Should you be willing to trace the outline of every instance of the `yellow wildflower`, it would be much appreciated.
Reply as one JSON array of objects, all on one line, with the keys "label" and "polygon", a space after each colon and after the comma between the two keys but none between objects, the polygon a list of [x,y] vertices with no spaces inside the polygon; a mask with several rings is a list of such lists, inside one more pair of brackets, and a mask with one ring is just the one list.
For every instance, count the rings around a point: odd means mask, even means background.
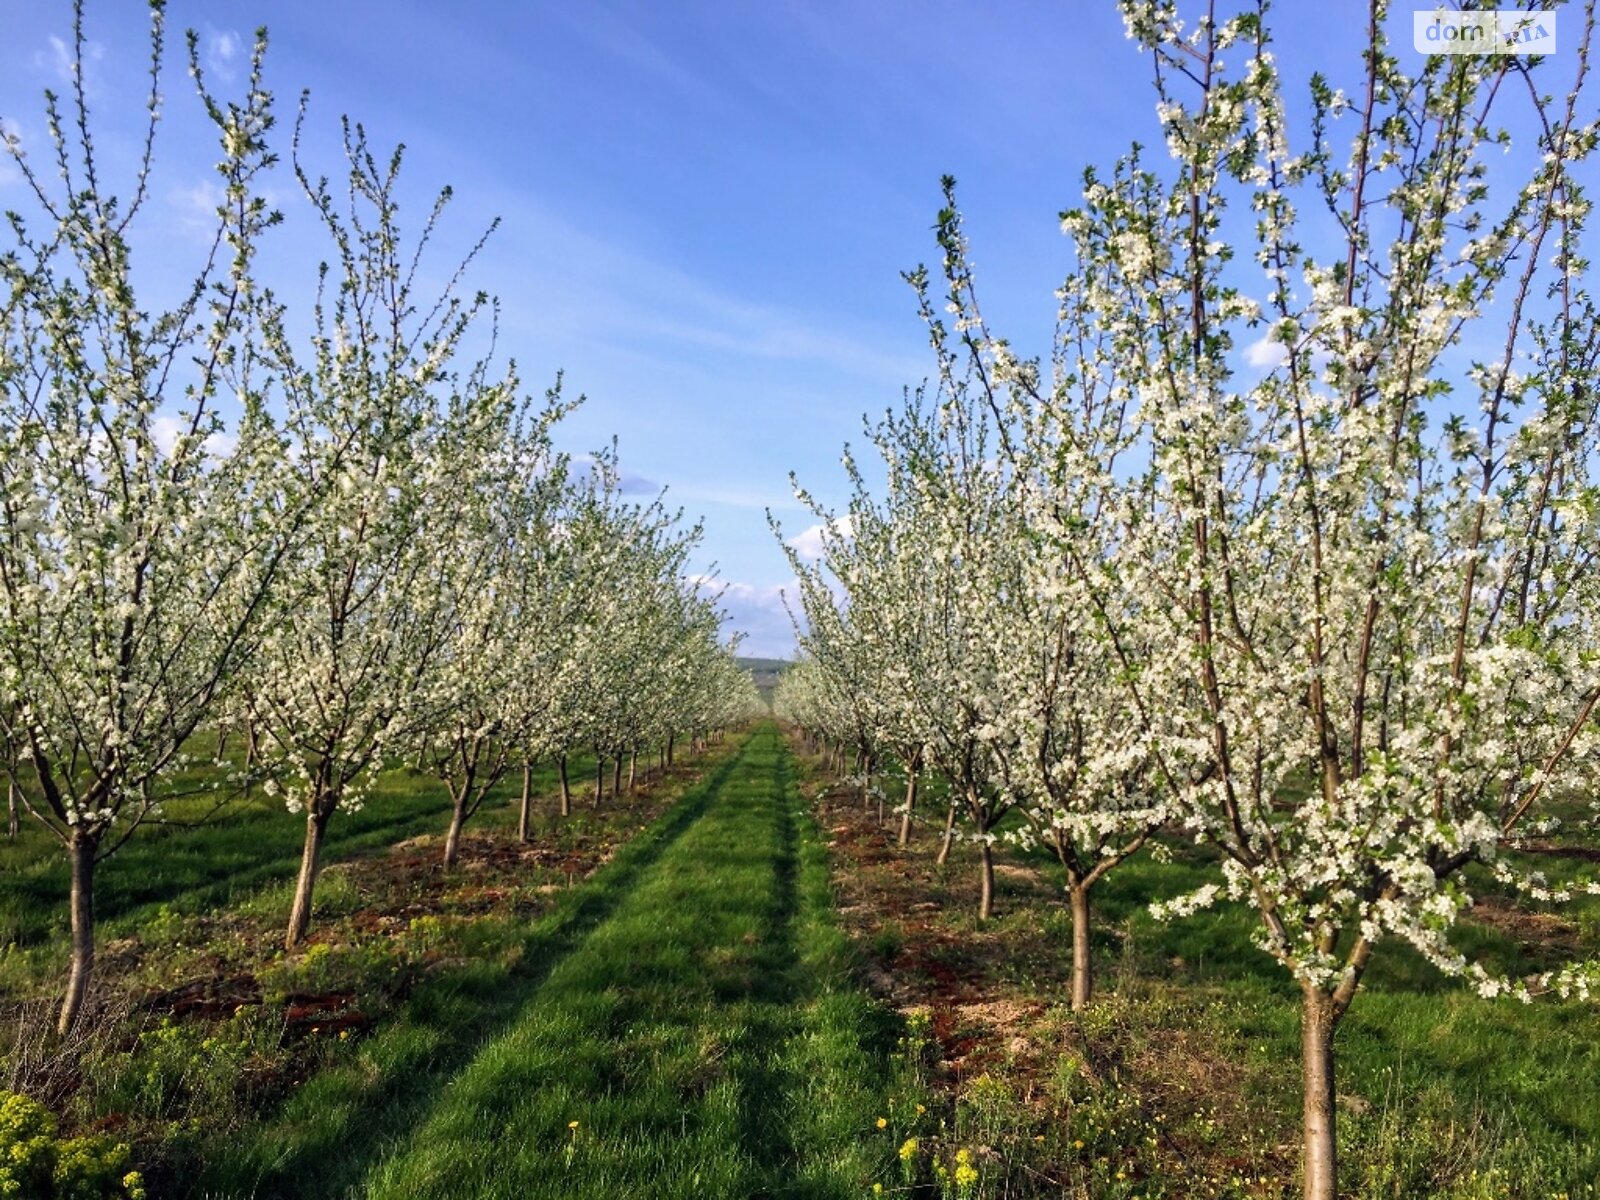
[{"label": "yellow wildflower", "polygon": [[885,1117],[880,1116],[876,1120],[876,1127],[881,1130],[886,1128],[888,1123]]},{"label": "yellow wildflower", "polygon": [[955,1159],[954,1181],[959,1188],[971,1187],[977,1183],[979,1176],[977,1169],[973,1166],[971,1152],[965,1148],[961,1148],[956,1152]]},{"label": "yellow wildflower", "polygon": [[906,1140],[899,1149],[898,1156],[901,1161],[907,1163],[911,1162],[916,1155],[919,1145],[918,1139],[913,1137]]}]

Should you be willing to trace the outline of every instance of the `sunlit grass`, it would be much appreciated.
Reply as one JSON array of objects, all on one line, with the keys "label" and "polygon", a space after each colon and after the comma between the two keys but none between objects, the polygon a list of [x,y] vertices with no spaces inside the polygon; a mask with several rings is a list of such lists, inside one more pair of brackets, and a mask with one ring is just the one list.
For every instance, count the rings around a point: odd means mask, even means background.
[{"label": "sunlit grass", "polygon": [[832,923],[825,859],[787,780],[784,751],[771,727],[755,735],[694,826],[673,843],[578,949],[557,965],[509,1030],[488,1045],[452,1085],[398,1154],[371,1177],[366,1194],[376,1197],[861,1196],[882,1164],[886,1148],[863,1140],[880,1095],[884,1059],[869,1044],[884,1032],[884,1020],[848,981],[845,942]]},{"label": "sunlit grass", "polygon": [[[257,790],[252,796],[235,796],[219,809],[216,798],[188,796],[166,803],[161,824],[148,824],[97,870],[95,906],[100,937],[113,939],[137,928],[165,905],[181,912],[201,912],[256,898],[263,888],[292,881],[300,863],[305,821]],[[65,961],[68,874],[66,860],[52,836],[35,821],[24,819],[16,841],[0,840],[0,948],[12,947],[9,954],[31,953],[35,971],[52,971]],[[418,836],[444,834],[450,804],[441,784],[431,776],[402,768],[386,772],[362,807],[337,812],[328,826],[323,862],[330,863]],[[522,778],[517,774],[501,782],[469,828],[504,831],[514,826]],[[532,777],[536,794],[549,798],[557,785],[554,765],[540,764]],[[547,799],[541,800],[539,836],[545,840],[562,832]],[[577,782],[593,771],[593,758],[573,758],[570,776]],[[5,985],[5,968],[0,966],[0,988]]]},{"label": "sunlit grass", "polygon": [[[950,1105],[948,1127],[918,1148],[919,1180],[935,1192],[950,1187],[952,1156],[961,1146],[979,1147],[973,1197],[1286,1197],[1299,1194],[1299,994],[1288,972],[1252,941],[1260,919],[1244,905],[1223,903],[1188,918],[1163,922],[1149,916],[1149,902],[1184,894],[1218,877],[1207,854],[1179,847],[1172,863],[1139,856],[1108,875],[1095,892],[1094,952],[1099,1000],[1081,1016],[1066,1011],[1071,961],[1071,923],[1059,867],[1049,855],[1002,844],[997,917],[981,925],[975,918],[976,859],[961,843],[944,869],[932,866],[940,810],[930,804],[909,855],[869,869],[846,858],[838,870],[883,870],[885,891],[905,898],[880,911],[866,894],[861,944],[892,975],[905,963],[922,975],[935,968],[985,1000],[1022,999],[1046,1004],[1018,1058],[991,1047],[978,1067],[965,1063],[951,1090],[934,1089]],[[1401,944],[1382,945],[1336,1038],[1343,1188],[1360,1199],[1600,1196],[1600,1017],[1593,1005],[1543,996],[1531,1004],[1481,998]],[[1519,918],[1524,935],[1470,914],[1451,935],[1458,946],[1493,970],[1524,978],[1569,957],[1600,955],[1600,902],[1580,899],[1555,918],[1504,894],[1481,872],[1470,872],[1472,891]],[[1562,880],[1584,864],[1545,855],[1538,864]],[[847,790],[829,808],[830,820],[859,816]],[[868,864],[894,836],[887,828],[866,840]],[[905,906],[930,899],[935,915],[918,920]]]},{"label": "sunlit grass", "polygon": [[734,760],[726,757],[663,815],[622,847],[611,861],[583,883],[558,895],[551,911],[529,923],[494,914],[474,920],[475,937],[495,935],[520,947],[517,956],[465,961],[423,980],[407,999],[397,1016],[329,1067],[311,1076],[278,1110],[254,1126],[222,1138],[201,1139],[191,1153],[205,1163],[204,1175],[187,1194],[212,1197],[313,1198],[348,1194],[383,1157],[394,1152],[438,1104],[456,1074],[520,1012],[558,964],[617,906],[664,851],[698,819]]}]

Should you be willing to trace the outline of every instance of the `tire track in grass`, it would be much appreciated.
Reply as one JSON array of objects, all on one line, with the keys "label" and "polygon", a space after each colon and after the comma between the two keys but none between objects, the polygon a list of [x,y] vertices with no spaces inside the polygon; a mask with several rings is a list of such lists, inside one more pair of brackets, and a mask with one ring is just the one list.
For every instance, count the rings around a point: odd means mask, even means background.
[{"label": "tire track in grass", "polygon": [[586,881],[560,897],[554,910],[532,922],[520,961],[512,968],[479,963],[417,986],[398,1019],[367,1041],[354,1061],[326,1070],[307,1081],[269,1122],[208,1151],[206,1169],[189,1194],[208,1200],[319,1200],[360,1195],[364,1178],[383,1157],[396,1151],[441,1098],[457,1071],[511,1023],[560,962],[618,907],[636,883],[702,816],[740,759],[737,754],[718,763],[669,810],[619,849],[615,857]]},{"label": "tire track in grass", "polygon": [[833,922],[824,852],[808,816],[798,813],[785,747],[770,724],[749,739],[696,823],[669,847],[579,948],[559,963],[506,1032],[483,1050],[444,1092],[403,1149],[371,1174],[365,1194],[372,1199],[489,1200],[531,1197],[856,1197],[893,1154],[872,1126],[887,1071],[882,1043],[887,1018],[850,982],[847,943]]}]

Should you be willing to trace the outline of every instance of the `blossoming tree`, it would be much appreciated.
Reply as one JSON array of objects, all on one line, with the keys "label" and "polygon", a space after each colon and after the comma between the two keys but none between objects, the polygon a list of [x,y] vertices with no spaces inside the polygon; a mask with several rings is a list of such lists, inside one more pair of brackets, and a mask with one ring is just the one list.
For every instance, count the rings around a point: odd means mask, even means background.
[{"label": "blossoming tree", "polygon": [[94,870],[158,810],[162,776],[182,764],[254,643],[299,510],[272,502],[282,463],[282,443],[253,396],[229,428],[218,406],[231,390],[250,303],[250,268],[258,237],[275,219],[255,190],[257,175],[272,161],[264,140],[274,121],[260,72],[265,39],[257,38],[246,95],[237,104],[218,101],[205,85],[191,34],[190,69],[219,138],[223,198],[193,282],[165,311],[135,292],[135,223],[149,198],[163,47],[162,9],[153,5],[148,127],[129,195],[119,200],[108,190],[106,164],[96,151],[82,70],[85,35],[81,7],[75,14],[71,98],[46,94],[51,180],[10,136],[5,148],[20,170],[35,212],[10,217],[11,245],[0,256],[0,642],[0,739],[13,751],[6,772],[23,805],[57,838],[70,863],[70,974],[58,1021],[64,1034],[81,1012],[94,965]]},{"label": "blossoming tree", "polygon": [[[1263,7],[1183,23],[1174,4],[1126,0],[1123,17],[1154,63],[1168,171],[1130,154],[1107,179],[1088,175],[1082,207],[1064,216],[1080,265],[1063,293],[1062,386],[1047,392],[995,342],[1002,376],[1043,408],[1070,406],[1088,385],[1127,397],[1135,446],[1099,549],[1116,567],[1082,576],[1109,629],[1147,648],[1149,661],[1121,674],[1186,829],[1221,852],[1222,880],[1168,907],[1185,912],[1226,895],[1256,909],[1260,945],[1291,973],[1301,992],[1304,1082],[1304,1192],[1314,1200],[1335,1196],[1334,1036],[1380,943],[1399,940],[1486,993],[1584,989],[1593,973],[1579,965],[1541,980],[1514,979],[1467,955],[1451,932],[1474,898],[1467,865],[1547,900],[1566,895],[1514,853],[1549,802],[1591,786],[1600,757],[1600,660],[1592,531],[1597,429],[1592,379],[1600,351],[1581,240],[1589,203],[1580,184],[1597,132],[1580,101],[1593,9],[1575,15],[1576,70],[1552,99],[1538,84],[1560,65],[1492,55],[1435,56],[1409,75],[1386,44],[1386,6],[1368,6],[1364,70],[1351,99],[1314,77],[1303,144],[1292,144]],[[1514,103],[1533,144],[1521,148],[1497,123]],[[1237,344],[1250,329],[1265,334],[1255,364],[1242,362]],[[1311,233],[1305,206],[1328,213],[1338,234]],[[1349,130],[1348,155],[1334,148],[1336,131]]]},{"label": "blossoming tree", "polygon": [[951,784],[953,802],[966,814],[980,858],[979,917],[993,915],[995,826],[1017,800],[992,761],[1005,738],[997,719],[995,680],[1007,651],[988,636],[993,605],[1004,603],[1010,481],[989,454],[993,423],[955,395],[943,394],[933,403],[914,402],[870,432],[888,477],[883,497],[876,496],[850,453],[844,458],[853,491],[846,519],[813,505],[821,524],[824,556],[809,568],[791,552],[810,628],[803,643],[818,661],[840,673],[856,706],[867,757],[890,737],[905,743],[923,738],[925,762]]},{"label": "blossoming tree", "polygon": [[[582,580],[573,576],[558,530],[568,483],[568,459],[552,451],[548,427],[564,410],[558,386],[547,394],[544,411],[530,414],[509,399],[515,392],[500,391],[501,405],[481,410],[482,427],[472,442],[454,441],[450,455],[460,465],[453,483],[466,507],[455,537],[439,544],[438,569],[449,592],[444,603],[450,615],[445,642],[421,686],[413,735],[422,745],[423,758],[448,789],[452,811],[442,854],[446,867],[457,863],[463,829],[499,782],[526,756],[525,749],[549,711],[553,696],[542,684],[559,666],[568,626],[580,608]],[[527,790],[524,786],[523,829],[526,833]]]},{"label": "blossoming tree", "polygon": [[[305,843],[286,935],[292,949],[307,933],[324,834],[335,811],[361,803],[388,749],[412,742],[431,714],[426,683],[460,623],[459,601],[492,564],[472,553],[471,528],[481,510],[487,457],[501,451],[507,407],[517,385],[514,370],[494,378],[487,356],[460,370],[453,361],[490,306],[486,297],[459,294],[464,262],[436,295],[419,294],[418,263],[450,196],[442,191],[412,250],[407,253],[398,218],[399,149],[385,162],[372,155],[360,125],[344,124],[347,177],[343,202],[325,178],[312,178],[296,153],[295,173],[332,243],[333,265],[324,265],[309,354],[297,349],[281,308],[268,307],[258,358],[281,389],[297,479],[320,492],[302,546],[289,565],[285,608],[255,660],[247,693],[251,722],[265,732],[266,748],[290,776],[288,804],[306,815]],[[554,401],[536,422],[554,421],[560,406]]]}]

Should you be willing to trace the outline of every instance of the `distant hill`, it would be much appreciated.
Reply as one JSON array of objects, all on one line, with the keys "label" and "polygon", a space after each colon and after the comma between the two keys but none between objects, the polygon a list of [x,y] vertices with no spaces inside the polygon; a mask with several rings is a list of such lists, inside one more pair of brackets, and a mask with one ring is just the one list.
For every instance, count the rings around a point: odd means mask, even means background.
[{"label": "distant hill", "polygon": [[793,665],[789,660],[747,657],[740,656],[736,660],[739,666],[751,674],[763,699],[770,704],[773,690],[782,674]]}]

